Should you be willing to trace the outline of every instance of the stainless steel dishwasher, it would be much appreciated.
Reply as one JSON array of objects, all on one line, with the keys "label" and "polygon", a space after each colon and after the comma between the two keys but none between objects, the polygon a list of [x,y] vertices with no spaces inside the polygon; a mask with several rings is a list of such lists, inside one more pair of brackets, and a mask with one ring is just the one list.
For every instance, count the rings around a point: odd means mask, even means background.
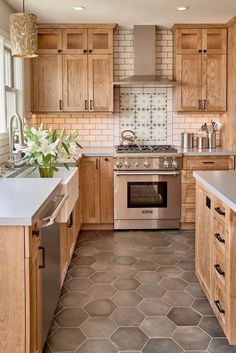
[{"label": "stainless steel dishwasher", "polygon": [[60,195],[58,196],[54,196],[49,202],[40,215],[40,243],[39,250],[40,262],[39,267],[41,276],[41,284],[42,326],[41,347],[43,347],[45,343],[55,310],[59,299],[61,287],[60,286],[60,224],[55,221],[68,197],[68,195]]}]

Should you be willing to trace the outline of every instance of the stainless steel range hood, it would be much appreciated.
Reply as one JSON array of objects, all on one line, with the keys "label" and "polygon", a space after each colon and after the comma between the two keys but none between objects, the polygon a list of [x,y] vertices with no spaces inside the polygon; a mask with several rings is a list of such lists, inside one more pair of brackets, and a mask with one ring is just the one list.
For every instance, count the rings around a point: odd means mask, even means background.
[{"label": "stainless steel range hood", "polygon": [[135,25],[134,28],[134,75],[114,83],[114,85],[149,85],[151,84],[157,86],[171,87],[175,85],[176,82],[160,76],[156,76],[156,38],[155,34],[156,30],[155,25]]}]

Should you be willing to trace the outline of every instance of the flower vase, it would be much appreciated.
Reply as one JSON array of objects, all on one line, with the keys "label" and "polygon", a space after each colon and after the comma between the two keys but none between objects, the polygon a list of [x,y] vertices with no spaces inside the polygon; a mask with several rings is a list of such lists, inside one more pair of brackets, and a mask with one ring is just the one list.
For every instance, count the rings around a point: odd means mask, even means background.
[{"label": "flower vase", "polygon": [[54,169],[52,167],[48,166],[40,166],[42,167],[38,167],[40,176],[42,178],[52,178],[54,174]]}]

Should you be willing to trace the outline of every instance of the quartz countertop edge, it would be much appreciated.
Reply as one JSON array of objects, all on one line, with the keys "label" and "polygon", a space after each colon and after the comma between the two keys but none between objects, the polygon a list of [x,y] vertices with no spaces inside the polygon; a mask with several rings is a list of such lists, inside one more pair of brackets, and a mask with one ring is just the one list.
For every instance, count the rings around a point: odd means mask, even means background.
[{"label": "quartz countertop edge", "polygon": [[206,189],[214,194],[218,198],[222,201],[231,209],[236,213],[236,171],[194,171],[193,174],[194,178],[203,185]]},{"label": "quartz countertop edge", "polygon": [[55,194],[58,187],[62,180],[61,178],[46,178],[42,179],[38,178],[4,178],[0,180],[0,226],[29,226],[33,225],[40,213],[54,194]]},{"label": "quartz countertop edge", "polygon": [[113,146],[109,146],[111,147],[84,147],[84,149],[80,152],[82,152],[82,156],[87,157],[111,157],[113,156],[115,151],[115,147]]},{"label": "quartz countertop edge", "polygon": [[217,147],[213,149],[201,149],[201,150],[196,148],[188,149],[178,148],[178,151],[184,155],[182,156],[236,156],[236,151],[230,150],[228,150],[222,147]]}]

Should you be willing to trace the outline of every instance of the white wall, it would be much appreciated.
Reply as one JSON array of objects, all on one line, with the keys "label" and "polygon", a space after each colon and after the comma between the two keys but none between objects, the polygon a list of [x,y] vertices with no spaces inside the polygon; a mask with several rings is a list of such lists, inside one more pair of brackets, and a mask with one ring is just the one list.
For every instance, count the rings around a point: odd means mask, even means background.
[{"label": "white wall", "polygon": [[9,15],[15,11],[7,5],[3,0],[0,0],[0,30],[5,31],[3,32],[9,33]]}]

